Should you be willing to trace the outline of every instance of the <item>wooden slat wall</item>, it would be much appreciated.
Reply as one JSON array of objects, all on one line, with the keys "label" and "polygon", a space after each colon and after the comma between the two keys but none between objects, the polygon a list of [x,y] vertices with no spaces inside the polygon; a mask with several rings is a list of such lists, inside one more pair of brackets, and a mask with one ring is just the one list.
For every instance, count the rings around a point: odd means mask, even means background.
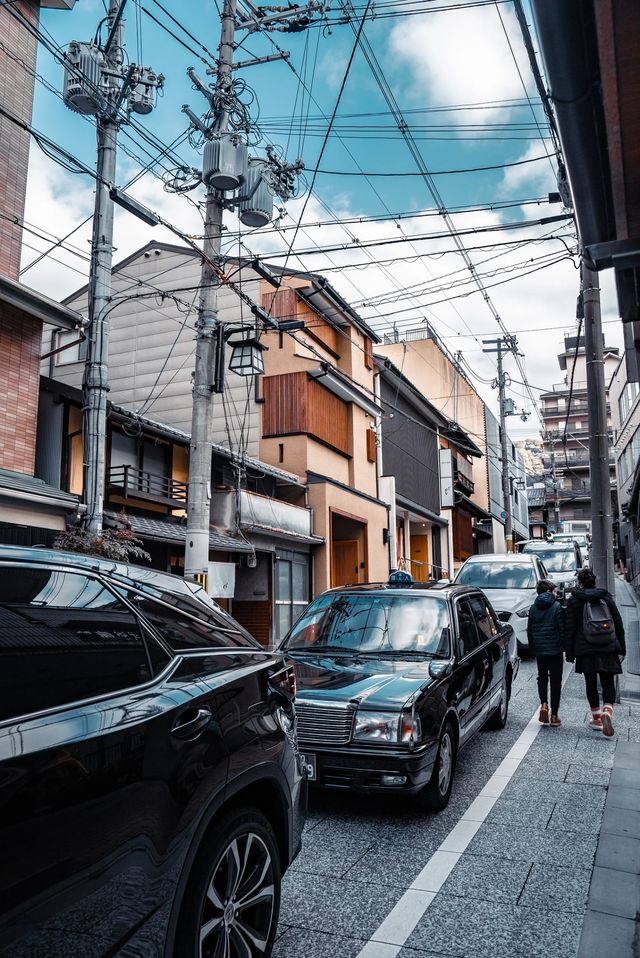
[{"label": "wooden slat wall", "polygon": [[262,308],[274,319],[297,319],[297,307],[298,299],[295,290],[287,287],[282,287],[276,291],[270,290],[262,294],[261,299]]},{"label": "wooden slat wall", "polygon": [[271,437],[292,434],[308,434],[347,455],[351,455],[349,405],[331,393],[318,382],[309,379],[305,371],[274,376],[262,377],[264,401],[263,410],[263,437]]},{"label": "wooden slat wall", "polygon": [[264,398],[263,413],[263,436],[266,437],[307,432],[307,416],[308,412],[307,395],[308,376],[305,371],[261,377]]},{"label": "wooden slat wall", "polygon": [[271,606],[269,600],[233,600],[233,617],[263,646],[268,645],[270,638],[271,614]]},{"label": "wooden slat wall", "polygon": [[337,357],[340,355],[339,338],[340,334],[336,329],[321,318],[318,314],[301,304],[298,313],[298,319],[303,318],[305,322],[305,330]]}]

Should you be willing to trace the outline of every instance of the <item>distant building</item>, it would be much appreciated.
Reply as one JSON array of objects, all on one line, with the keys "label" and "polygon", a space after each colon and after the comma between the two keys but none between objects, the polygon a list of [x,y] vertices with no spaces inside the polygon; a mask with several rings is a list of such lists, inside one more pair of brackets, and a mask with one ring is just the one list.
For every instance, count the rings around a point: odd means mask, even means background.
[{"label": "distant building", "polygon": [[610,391],[612,424],[613,428],[618,512],[618,532],[619,554],[628,578],[636,587],[640,586],[640,385],[628,379],[627,364],[620,362],[611,382]]},{"label": "distant building", "polygon": [[[559,367],[565,374],[564,381],[541,395],[543,426],[543,462],[547,498],[549,531],[591,532],[591,494],[589,472],[589,437],[585,348],[584,337],[564,336],[564,350],[558,356]],[[605,387],[609,384],[620,360],[618,348],[604,347],[604,369]],[[615,492],[614,454],[610,447],[611,484]],[[608,425],[611,430],[611,412],[607,388],[607,408]]]}]

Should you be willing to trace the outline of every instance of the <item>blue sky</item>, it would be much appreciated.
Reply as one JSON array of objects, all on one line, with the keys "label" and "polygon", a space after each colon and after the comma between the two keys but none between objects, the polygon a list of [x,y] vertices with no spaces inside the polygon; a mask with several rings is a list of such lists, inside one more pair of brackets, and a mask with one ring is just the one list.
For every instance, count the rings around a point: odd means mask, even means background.
[{"label": "blue sky", "polygon": [[[424,0],[422,15],[375,19],[364,31],[415,137],[429,171],[500,165],[542,156],[550,145],[534,126],[545,129],[511,2],[459,9],[456,0]],[[372,177],[369,183],[357,172],[415,174],[416,167],[405,142],[398,136],[381,93],[359,49],[354,59],[336,121],[336,134],[330,138],[319,168],[344,175],[318,174],[304,217],[305,226],[318,220],[363,218],[364,223],[302,228],[296,237],[295,250],[310,250],[314,246],[414,237],[443,227],[439,216],[419,216],[397,223],[371,221],[385,212],[434,211],[433,198],[419,176]],[[378,329],[395,322],[416,326],[426,319],[438,330],[451,350],[459,349],[485,380],[493,374],[491,360],[481,353],[480,337],[498,334],[498,326],[468,278],[450,239],[425,242],[421,240],[323,256],[314,252],[290,261],[290,265],[323,271]],[[560,351],[563,333],[573,328],[578,281],[574,265],[560,241],[545,241],[512,250],[498,247],[472,253],[475,264],[485,273],[493,301],[526,353],[530,382],[546,388],[562,380],[560,370],[548,357]],[[350,25],[338,25],[294,35],[275,33],[273,37],[306,79],[319,106],[304,99],[293,72],[280,61],[241,71],[260,104],[259,126],[294,159],[300,145],[307,169],[315,169],[327,122],[318,115],[332,113],[355,36]],[[182,103],[201,113],[204,101],[185,75],[191,65],[204,77],[205,65],[150,19],[143,7],[171,28],[170,20],[154,0],[128,1],[126,31],[128,57],[137,59],[141,44],[143,63],[166,75],[165,91],[151,117],[137,117],[140,126],[166,144],[187,128]],[[544,160],[492,171],[434,177],[445,204],[451,209],[544,197],[555,186],[551,162]],[[92,212],[91,179],[66,173],[41,156],[33,146],[28,219],[57,237]],[[59,98],[37,83],[33,124],[90,165],[96,164],[94,124],[66,109]],[[71,14],[44,10],[41,23],[59,45],[92,38],[104,10],[102,0],[80,0]],[[25,280],[60,297],[80,286],[87,263],[76,255],[59,252],[60,264],[46,262],[25,273]],[[131,189],[141,200],[196,236],[199,222],[193,207],[183,197],[167,196],[158,180],[147,176]],[[161,2],[213,54],[217,45],[219,21],[214,2]],[[465,230],[561,213],[547,204],[455,215],[456,226]],[[151,238],[150,231],[125,213],[116,222],[116,261]],[[278,253],[293,239],[293,230],[279,234],[269,227],[244,238],[251,250]],[[123,185],[140,167],[124,148],[147,158],[124,129],[120,138],[118,182]],[[468,246],[528,238],[565,227],[554,225],[512,233],[482,234],[464,239]],[[61,90],[63,69],[45,49],[39,50],[38,70],[50,84]],[[245,35],[238,59],[275,52],[267,36]],[[305,197],[288,202],[283,225],[293,226],[305,202]],[[605,281],[604,321],[615,319],[615,300]],[[189,164],[199,165],[199,154],[184,143],[179,156]],[[495,399],[487,383],[477,386],[495,407]],[[519,423],[513,434],[536,432],[536,427]],[[606,338],[617,341],[619,327],[609,323]],[[311,117],[301,144],[301,118],[308,112]],[[72,241],[86,250],[86,229]],[[545,254],[554,265],[535,273]],[[513,396],[522,407],[529,405],[514,386]],[[44,249],[43,242],[31,238],[31,246]],[[36,254],[27,248],[25,263]],[[383,268],[370,263],[384,258]],[[202,200],[202,190],[189,195]],[[415,286],[418,296],[405,293]],[[450,109],[472,104],[474,109]]]}]

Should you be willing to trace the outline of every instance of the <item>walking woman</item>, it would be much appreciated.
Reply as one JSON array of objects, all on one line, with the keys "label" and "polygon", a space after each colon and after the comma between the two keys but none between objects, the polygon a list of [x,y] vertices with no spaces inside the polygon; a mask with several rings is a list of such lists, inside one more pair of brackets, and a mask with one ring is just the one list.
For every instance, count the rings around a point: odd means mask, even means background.
[{"label": "walking woman", "polygon": [[[558,714],[560,701],[564,660],[563,652],[564,610],[557,600],[555,592],[556,586],[552,580],[542,579],[537,584],[537,597],[529,611],[527,630],[529,650],[536,658],[538,669],[538,688],[541,705],[539,716],[540,723],[556,728],[562,724]],[[549,712],[549,700],[551,705],[551,712]]]},{"label": "walking woman", "polygon": [[[578,586],[567,601],[565,642],[567,661],[575,661],[575,672],[584,674],[587,696],[592,714],[589,726],[596,731],[602,731],[605,736],[612,736],[614,732],[612,717],[615,698],[615,675],[622,672],[620,656],[626,655],[625,634],[621,616],[613,598],[605,589],[597,588],[593,569],[582,569],[577,574]],[[601,707],[598,687],[598,678],[601,684],[603,702]]]}]

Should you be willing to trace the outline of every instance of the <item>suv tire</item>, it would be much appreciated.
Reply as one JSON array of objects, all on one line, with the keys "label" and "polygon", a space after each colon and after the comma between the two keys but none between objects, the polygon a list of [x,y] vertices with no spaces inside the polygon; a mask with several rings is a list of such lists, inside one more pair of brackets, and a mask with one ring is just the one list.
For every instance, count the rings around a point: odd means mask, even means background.
[{"label": "suv tire", "polygon": [[[173,952],[183,958],[206,958],[210,955],[219,954],[235,958],[246,955],[261,956],[270,954],[277,928],[280,904],[281,867],[276,838],[270,823],[258,809],[247,807],[223,816],[206,835],[195,859],[185,890]],[[216,951],[217,940],[223,947]]]}]

